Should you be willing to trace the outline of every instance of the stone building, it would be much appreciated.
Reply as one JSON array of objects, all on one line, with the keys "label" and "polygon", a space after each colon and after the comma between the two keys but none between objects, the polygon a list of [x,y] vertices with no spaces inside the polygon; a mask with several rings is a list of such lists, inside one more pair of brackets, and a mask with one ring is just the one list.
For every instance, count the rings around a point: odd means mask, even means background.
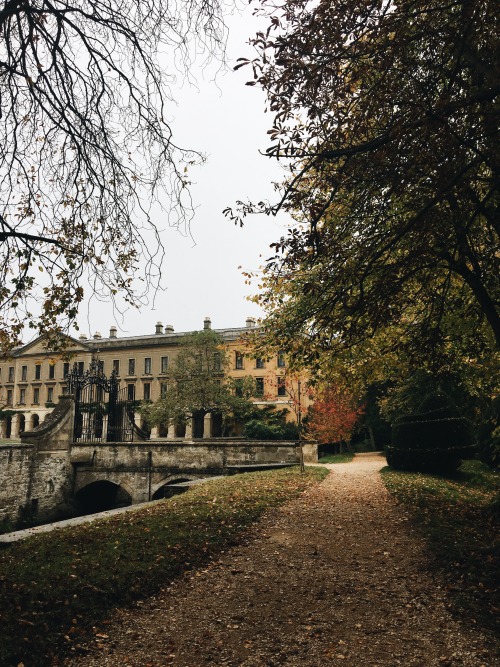
[{"label": "stone building", "polygon": [[[120,388],[125,389],[128,397],[135,400],[158,400],[165,388],[166,376],[184,338],[189,332],[175,333],[173,326],[157,323],[154,334],[120,337],[115,326],[111,327],[107,338],[96,332],[90,339],[83,335],[78,339],[70,338],[67,352],[72,356],[69,362],[61,354],[45,349],[43,336],[15,349],[9,358],[0,359],[0,409],[9,413],[0,422],[0,439],[17,439],[22,432],[37,427],[53,409],[60,395],[66,392],[66,376],[75,363],[81,372],[87,369],[92,359],[99,359],[107,376],[114,370],[120,381]],[[229,375],[236,379],[250,375],[255,378],[255,395],[252,400],[261,406],[271,404],[279,408],[289,407],[289,420],[297,419],[290,406],[293,401],[290,379],[286,379],[286,362],[283,353],[270,360],[255,358],[244,345],[243,335],[255,326],[255,320],[248,318],[244,327],[215,330],[225,342],[230,360]],[[190,421],[182,434],[171,427],[165,432],[154,428],[150,437],[191,437],[195,435],[209,437],[220,435],[211,422],[211,416],[206,414],[201,433],[194,434]],[[205,318],[203,325],[205,329],[211,328],[211,319]]]}]

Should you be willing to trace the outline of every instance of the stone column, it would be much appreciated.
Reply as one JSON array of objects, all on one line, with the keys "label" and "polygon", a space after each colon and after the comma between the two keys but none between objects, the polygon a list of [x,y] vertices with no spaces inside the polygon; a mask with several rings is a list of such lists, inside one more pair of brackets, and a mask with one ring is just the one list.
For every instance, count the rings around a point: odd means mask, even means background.
[{"label": "stone column", "polygon": [[211,413],[207,413],[204,417],[204,423],[203,438],[210,438],[212,435],[212,417]]},{"label": "stone column", "polygon": [[170,439],[174,439],[175,437],[175,432],[176,428],[175,423],[171,422],[168,427],[167,438]]},{"label": "stone column", "polygon": [[21,417],[20,413],[15,413],[17,414],[12,415],[11,437],[12,438],[17,438],[19,437],[20,417]]},{"label": "stone column", "polygon": [[151,439],[157,439],[159,436],[159,430],[158,426],[155,426],[151,428],[150,440]]},{"label": "stone column", "polygon": [[185,437],[187,439],[192,439],[193,427],[193,420],[192,415],[188,415],[187,418],[186,428]]}]

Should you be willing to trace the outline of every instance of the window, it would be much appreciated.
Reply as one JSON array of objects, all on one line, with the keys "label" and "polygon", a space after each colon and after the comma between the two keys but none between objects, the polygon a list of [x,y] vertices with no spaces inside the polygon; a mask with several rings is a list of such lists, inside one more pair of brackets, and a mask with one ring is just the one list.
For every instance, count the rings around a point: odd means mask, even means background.
[{"label": "window", "polygon": [[256,377],[258,378],[255,378],[255,396],[258,397],[262,397],[264,393],[264,378],[260,377]]},{"label": "window", "polygon": [[256,368],[259,369],[263,369],[265,368],[264,361],[262,358],[256,358]]},{"label": "window", "polygon": [[160,395],[162,399],[165,399],[167,395],[168,387],[167,383],[161,383],[160,386]]},{"label": "window", "polygon": [[39,404],[40,390],[38,387],[33,389],[33,403],[35,404]]},{"label": "window", "polygon": [[241,379],[236,379],[234,384],[235,388],[235,395],[238,397],[243,397],[243,380]]},{"label": "window", "polygon": [[165,356],[161,357],[161,373],[167,373],[168,369],[168,356]]},{"label": "window", "polygon": [[118,359],[114,359],[112,363],[112,368],[113,372],[115,375],[119,375],[120,373],[120,362]]},{"label": "window", "polygon": [[104,374],[104,360],[98,360],[98,371],[100,374]]},{"label": "window", "polygon": [[135,385],[133,384],[128,384],[127,387],[127,396],[128,400],[135,400]]},{"label": "window", "polygon": [[129,359],[128,362],[128,375],[135,375],[135,359]]},{"label": "window", "polygon": [[35,369],[35,380],[40,380],[41,378],[41,364],[36,364]]},{"label": "window", "polygon": [[49,364],[49,379],[54,379],[55,377],[55,364]]},{"label": "window", "polygon": [[145,383],[143,387],[143,396],[144,400],[151,400],[151,384],[149,383]]},{"label": "window", "polygon": [[278,378],[277,392],[278,396],[286,396],[286,389],[285,378],[281,377]]},{"label": "window", "polygon": [[81,361],[77,363],[78,369],[78,373],[79,375],[83,375],[84,373],[84,363],[85,362]]},{"label": "window", "polygon": [[21,380],[22,382],[26,382],[27,380],[27,373],[28,367],[25,365],[24,364],[21,368]]},{"label": "window", "polygon": [[66,378],[70,371],[70,366],[69,362],[65,362],[63,365],[63,378]]},{"label": "window", "polygon": [[146,375],[150,375],[151,373],[152,366],[151,362],[151,358],[146,357],[144,360],[144,374]]},{"label": "window", "polygon": [[54,390],[53,387],[48,387],[47,392],[47,401],[48,403],[52,403],[53,401],[53,394]]},{"label": "window", "polygon": [[244,368],[243,363],[243,354],[240,352],[235,352],[235,368],[238,369],[242,369]]},{"label": "window", "polygon": [[23,405],[26,403],[26,390],[25,388],[21,388],[20,391],[20,396],[19,403]]},{"label": "window", "polygon": [[278,352],[277,361],[277,366],[280,368],[284,368],[285,366],[285,355],[283,351],[279,351],[281,352]]},{"label": "window", "polygon": [[13,383],[14,381],[14,367],[9,367],[8,376],[8,381],[9,383]]},{"label": "window", "polygon": [[13,402],[13,390],[9,389],[8,391],[7,389],[7,397],[6,402],[8,406],[12,406]]}]

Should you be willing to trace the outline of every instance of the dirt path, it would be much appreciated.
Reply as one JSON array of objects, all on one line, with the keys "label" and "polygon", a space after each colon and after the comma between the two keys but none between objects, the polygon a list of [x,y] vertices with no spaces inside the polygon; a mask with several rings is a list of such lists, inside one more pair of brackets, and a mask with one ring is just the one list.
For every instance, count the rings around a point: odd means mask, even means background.
[{"label": "dirt path", "polygon": [[345,667],[446,666],[494,667],[495,658],[486,638],[450,617],[445,592],[425,567],[427,559],[422,543],[411,529],[403,510],[391,501],[377,474],[386,461],[378,456],[364,456],[348,464],[327,466],[333,471],[324,482],[287,505],[267,515],[249,534],[244,543],[223,553],[220,560],[201,571],[190,573],[157,596],[131,610],[118,612],[108,626],[101,627],[87,655],[67,663],[74,667],[163,667],[169,665],[180,667],[252,667],[341,665]]}]

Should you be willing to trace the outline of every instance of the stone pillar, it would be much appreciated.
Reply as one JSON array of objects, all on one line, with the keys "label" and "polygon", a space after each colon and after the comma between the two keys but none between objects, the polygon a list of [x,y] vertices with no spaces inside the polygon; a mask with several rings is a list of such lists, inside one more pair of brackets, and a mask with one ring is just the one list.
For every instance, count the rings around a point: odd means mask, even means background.
[{"label": "stone pillar", "polygon": [[207,413],[204,417],[204,423],[203,438],[210,438],[212,435],[212,417],[211,413]]},{"label": "stone pillar", "polygon": [[11,438],[18,438],[20,434],[19,435],[20,420],[21,414],[17,413],[13,415],[12,416]]},{"label": "stone pillar", "polygon": [[188,439],[192,439],[193,427],[193,420],[192,415],[188,415],[187,418],[186,427],[185,438]]},{"label": "stone pillar", "polygon": [[175,423],[171,422],[170,422],[168,426],[167,438],[170,439],[174,439],[175,437],[175,432],[176,428]]},{"label": "stone pillar", "polygon": [[158,426],[155,426],[151,428],[150,439],[157,439],[159,436],[159,430]]},{"label": "stone pillar", "polygon": [[5,439],[6,437],[6,418],[0,420],[0,439]]}]

